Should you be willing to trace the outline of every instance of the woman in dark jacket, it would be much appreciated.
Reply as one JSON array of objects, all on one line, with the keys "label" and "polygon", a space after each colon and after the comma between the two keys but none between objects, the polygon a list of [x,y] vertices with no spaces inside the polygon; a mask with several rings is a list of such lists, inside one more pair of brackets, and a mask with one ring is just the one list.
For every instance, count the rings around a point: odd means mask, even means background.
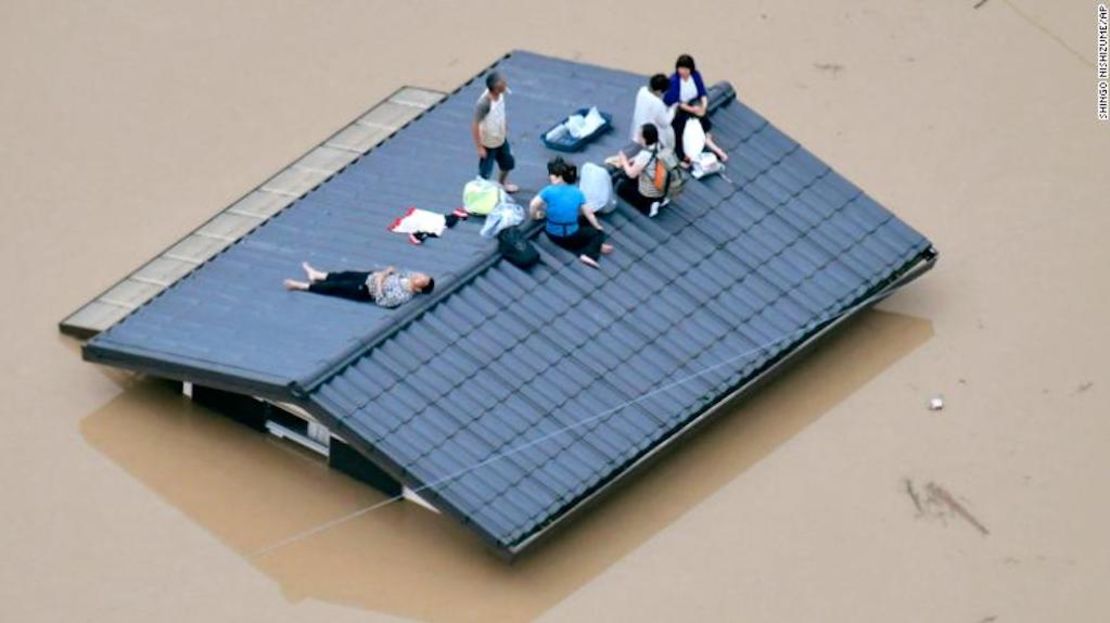
[{"label": "woman in dark jacket", "polygon": [[687,122],[691,119],[695,119],[701,124],[706,136],[706,146],[723,162],[728,160],[728,154],[714,142],[710,133],[712,126],[707,114],[708,108],[708,94],[702,76],[696,69],[694,60],[690,55],[684,54],[676,59],[675,73],[671,75],[669,88],[662,99],[667,106],[675,106],[675,113],[672,123],[675,133],[675,152],[680,161],[687,162],[691,161],[684,151],[683,134]]}]

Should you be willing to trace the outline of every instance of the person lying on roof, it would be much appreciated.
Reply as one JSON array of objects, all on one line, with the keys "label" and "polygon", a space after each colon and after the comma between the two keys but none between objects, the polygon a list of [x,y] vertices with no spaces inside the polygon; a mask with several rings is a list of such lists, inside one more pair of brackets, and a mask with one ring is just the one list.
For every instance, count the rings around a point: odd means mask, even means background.
[{"label": "person lying on roof", "polygon": [[372,302],[381,307],[392,308],[399,306],[411,300],[416,293],[429,294],[434,290],[434,279],[426,274],[417,272],[408,272],[398,273],[393,266],[374,272],[349,271],[333,272],[321,272],[305,262],[301,264],[308,278],[307,282],[287,279],[283,282],[286,289],[293,291],[306,291],[320,294],[340,297],[362,302]]},{"label": "person lying on roof", "polygon": [[537,220],[546,217],[545,232],[551,241],[562,248],[578,253],[581,261],[591,267],[598,268],[600,255],[611,253],[613,249],[611,245],[605,243],[606,236],[594,213],[586,204],[586,197],[575,184],[577,180],[577,167],[558,156],[547,164],[550,184],[541,190],[530,202],[531,217]]}]

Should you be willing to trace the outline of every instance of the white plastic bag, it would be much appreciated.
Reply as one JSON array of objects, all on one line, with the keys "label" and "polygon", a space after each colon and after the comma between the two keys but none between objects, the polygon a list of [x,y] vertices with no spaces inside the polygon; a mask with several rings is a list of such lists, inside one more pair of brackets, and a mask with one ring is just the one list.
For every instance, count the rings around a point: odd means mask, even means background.
[{"label": "white plastic bag", "polygon": [[706,176],[720,172],[725,167],[713,152],[704,152],[693,158],[691,169],[691,173],[694,178],[700,179]]},{"label": "white plastic bag", "polygon": [[565,123],[556,126],[547,132],[545,136],[546,140],[556,143],[562,141],[569,133]]},{"label": "white plastic bag", "polygon": [[606,123],[605,119],[597,108],[596,106],[590,108],[585,118],[585,131],[584,135],[591,135],[599,129]]},{"label": "white plastic bag", "polygon": [[586,119],[584,116],[575,114],[569,117],[564,123],[564,125],[569,132],[574,138],[579,139],[589,134],[586,124]]},{"label": "white plastic bag", "polygon": [[484,225],[480,231],[480,235],[487,238],[495,238],[499,232],[509,227],[518,225],[524,221],[524,210],[522,206],[511,202],[503,202],[495,206],[486,217]]},{"label": "white plastic bag", "polygon": [[585,115],[577,114],[571,116],[562,124],[574,139],[580,139],[591,135],[594,133],[606,123],[604,118],[596,107],[591,107]]},{"label": "white plastic bag", "polygon": [[608,170],[594,163],[586,163],[581,167],[579,187],[586,199],[586,206],[592,211],[609,212],[616,204],[613,195],[612,181]]},{"label": "white plastic bag", "polygon": [[706,140],[705,134],[700,122],[696,117],[691,117],[685,125],[682,138],[683,144],[683,150],[686,156],[695,161],[705,148]]}]

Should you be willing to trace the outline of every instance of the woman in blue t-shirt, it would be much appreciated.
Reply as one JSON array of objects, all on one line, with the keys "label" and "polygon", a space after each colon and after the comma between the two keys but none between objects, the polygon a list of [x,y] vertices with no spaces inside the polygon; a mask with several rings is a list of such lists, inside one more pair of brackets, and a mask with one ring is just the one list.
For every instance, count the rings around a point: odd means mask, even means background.
[{"label": "woman in blue t-shirt", "polygon": [[579,259],[590,267],[599,268],[598,262],[600,255],[612,252],[612,246],[605,243],[605,235],[595,215],[586,205],[585,196],[575,184],[577,180],[577,168],[560,157],[548,162],[548,169],[550,184],[544,188],[532,200],[530,204],[532,218],[537,220],[546,216],[545,232],[551,241],[562,248],[579,253]]}]

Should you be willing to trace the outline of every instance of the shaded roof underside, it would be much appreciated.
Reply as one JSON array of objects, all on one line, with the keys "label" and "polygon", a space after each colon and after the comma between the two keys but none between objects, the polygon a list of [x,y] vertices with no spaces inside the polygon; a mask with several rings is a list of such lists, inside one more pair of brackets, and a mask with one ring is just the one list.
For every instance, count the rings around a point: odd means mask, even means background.
[{"label": "shaded roof underside", "polygon": [[[542,236],[537,240],[544,262],[528,273],[498,261],[348,365],[336,368],[368,334],[389,325],[392,313],[336,299],[284,293],[278,285],[305,258],[329,268],[391,263],[435,273],[437,278],[491,251],[470,222],[419,248],[383,228],[406,205],[450,210],[476,164],[466,131],[480,84],[472,83],[355,164],[92,343],[120,358],[144,353],[153,368],[183,361],[221,376],[227,385],[261,375],[282,383],[324,377],[307,400],[312,411],[360,450],[468,524],[503,551],[514,551],[704,411],[926,256],[931,244],[738,100],[713,114],[714,136],[732,155],[727,174],[692,183],[653,221],[622,205],[604,221],[617,250],[598,272],[585,268]],[[508,104],[519,183],[542,180],[547,153],[537,135],[574,108],[594,104],[614,114],[616,129],[575,161],[599,161],[625,143],[632,98],[643,77],[524,53],[515,53],[499,64],[514,88]]]}]

